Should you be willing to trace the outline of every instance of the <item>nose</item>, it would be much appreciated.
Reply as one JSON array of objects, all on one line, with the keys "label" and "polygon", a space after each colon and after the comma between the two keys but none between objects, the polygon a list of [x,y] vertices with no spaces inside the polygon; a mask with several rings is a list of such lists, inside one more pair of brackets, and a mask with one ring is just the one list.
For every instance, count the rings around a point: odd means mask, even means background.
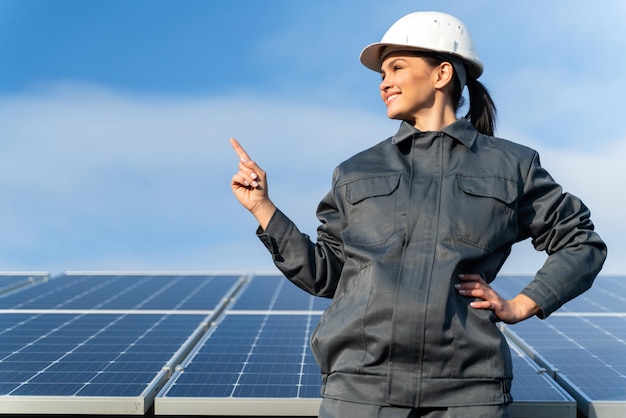
[{"label": "nose", "polygon": [[390,87],[391,89],[392,84],[387,77],[383,76],[381,82],[379,86],[381,93],[383,93],[389,89]]}]

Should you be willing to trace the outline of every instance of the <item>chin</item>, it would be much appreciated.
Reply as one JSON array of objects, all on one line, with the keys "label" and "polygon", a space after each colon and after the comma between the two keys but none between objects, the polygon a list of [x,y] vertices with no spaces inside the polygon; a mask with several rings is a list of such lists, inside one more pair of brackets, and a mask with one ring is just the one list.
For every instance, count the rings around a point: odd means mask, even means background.
[{"label": "chin", "polygon": [[400,113],[387,110],[387,115],[389,119],[402,120],[404,119]]},{"label": "chin", "polygon": [[391,106],[387,107],[387,116],[389,119],[402,120],[407,120],[410,116],[410,115],[403,111],[400,106],[395,106],[392,104]]},{"label": "chin", "polygon": [[391,112],[388,112],[387,115],[389,119],[402,121],[406,121],[410,123],[411,123],[411,118],[405,115],[400,114]]}]

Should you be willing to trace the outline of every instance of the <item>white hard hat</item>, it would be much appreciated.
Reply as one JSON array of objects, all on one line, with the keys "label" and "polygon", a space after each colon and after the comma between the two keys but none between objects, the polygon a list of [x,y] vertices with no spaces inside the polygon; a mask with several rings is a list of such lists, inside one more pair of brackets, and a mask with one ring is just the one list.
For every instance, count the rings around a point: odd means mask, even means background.
[{"label": "white hard hat", "polygon": [[478,56],[471,36],[465,25],[457,17],[441,12],[414,12],[399,19],[386,32],[380,42],[369,45],[362,50],[360,57],[361,62],[368,68],[379,73],[384,55],[393,51],[417,50],[438,52],[459,57],[465,62],[469,73],[473,78],[478,78],[483,73],[483,65]]}]

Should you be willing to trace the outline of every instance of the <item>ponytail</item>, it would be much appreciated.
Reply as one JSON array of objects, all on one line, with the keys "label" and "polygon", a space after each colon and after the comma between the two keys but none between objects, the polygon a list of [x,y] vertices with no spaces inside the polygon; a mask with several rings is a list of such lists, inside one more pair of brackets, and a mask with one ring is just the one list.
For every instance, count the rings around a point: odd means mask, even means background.
[{"label": "ponytail", "polygon": [[[496,107],[485,86],[470,75],[466,67],[466,84],[469,96],[469,108],[468,112],[465,116],[479,132],[490,136],[494,136],[496,121]],[[443,62],[449,62],[454,66],[454,59],[444,54],[427,51],[415,51],[414,54],[423,58],[434,67],[438,66]],[[455,75],[453,82],[451,93],[452,101],[456,104],[455,111],[457,111],[464,105],[463,88],[455,67]]]},{"label": "ponytail", "polygon": [[496,115],[497,111],[494,103],[485,86],[477,80],[468,76],[467,85],[470,103],[468,112],[465,116],[479,132],[490,136],[494,135],[496,120]]}]

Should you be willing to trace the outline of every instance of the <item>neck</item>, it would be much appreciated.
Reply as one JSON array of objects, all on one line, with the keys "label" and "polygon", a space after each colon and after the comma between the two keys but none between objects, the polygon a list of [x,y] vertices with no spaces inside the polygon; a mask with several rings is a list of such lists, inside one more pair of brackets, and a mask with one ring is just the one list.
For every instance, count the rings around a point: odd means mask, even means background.
[{"label": "neck", "polygon": [[439,97],[439,100],[435,100],[431,107],[422,109],[416,114],[414,116],[413,120],[406,120],[411,123],[412,123],[415,128],[421,131],[441,131],[447,126],[456,121],[456,113],[454,107],[446,97]]},{"label": "neck", "polygon": [[424,115],[417,115],[414,120],[408,122],[412,123],[415,128],[421,131],[441,131],[447,126],[456,121],[456,117],[455,112],[451,110],[446,112],[430,112]]}]

